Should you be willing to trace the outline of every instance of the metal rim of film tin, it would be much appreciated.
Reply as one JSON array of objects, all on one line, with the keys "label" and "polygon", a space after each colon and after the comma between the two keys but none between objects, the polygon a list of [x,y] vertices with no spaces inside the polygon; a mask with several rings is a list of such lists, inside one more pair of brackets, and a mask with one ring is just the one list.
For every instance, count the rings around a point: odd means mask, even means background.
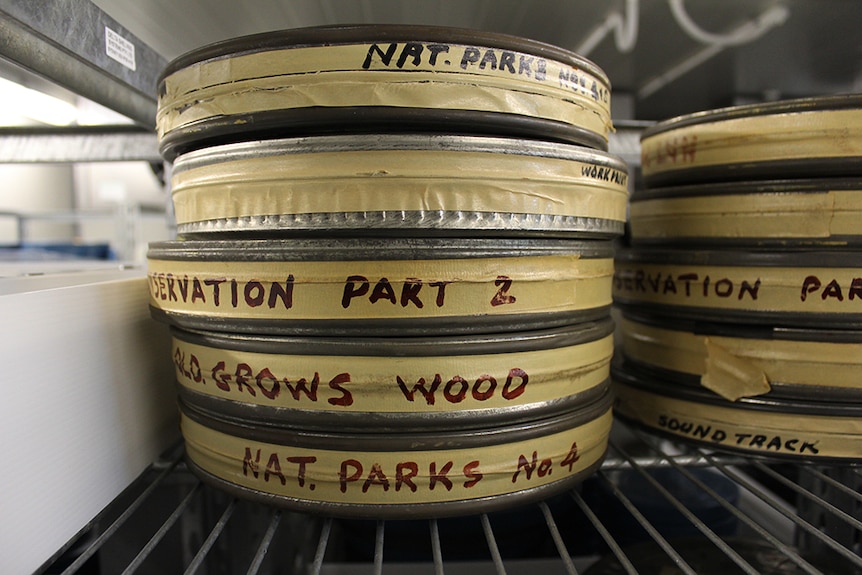
[{"label": "metal rim of film tin", "polygon": [[190,237],[226,232],[263,234],[310,233],[370,235],[375,233],[452,235],[487,234],[509,235],[548,234],[601,238],[622,235],[628,200],[626,163],[609,153],[578,146],[538,141],[487,137],[425,134],[356,134],[254,141],[222,145],[190,152],[177,158],[172,173],[172,196],[179,235]]},{"label": "metal rim of film tin", "polygon": [[721,182],[640,190],[631,196],[630,211],[631,242],[636,245],[670,244],[674,242],[707,246],[775,246],[779,247],[808,245],[831,246],[858,245],[862,240],[857,224],[862,214],[862,181],[858,178],[809,179],[733,182]]},{"label": "metal rim of film tin", "polygon": [[641,139],[644,182],[648,187],[725,180],[764,178],[820,177],[855,176],[862,174],[862,94],[848,94],[832,96],[798,99],[717,109],[673,118],[656,124],[644,131]]},{"label": "metal rim of film tin", "polygon": [[623,248],[616,251],[613,295],[615,304],[624,308],[664,314],[670,317],[708,321],[748,324],[767,324],[782,327],[862,329],[862,252],[850,249],[809,249],[761,251],[749,250],[722,250],[654,248]]},{"label": "metal rim of film tin", "polygon": [[334,427],[344,430],[407,430],[484,427],[546,417],[580,407],[606,392],[613,346],[613,322],[609,319],[549,330],[482,336],[388,338],[288,337],[243,336],[173,330],[173,357],[180,396],[189,404],[212,411],[272,425],[307,428]]},{"label": "metal rim of film tin", "polygon": [[161,152],[168,160],[185,151],[217,144],[263,137],[333,132],[406,131],[462,132],[467,125],[471,132],[556,140],[606,149],[610,128],[610,84],[604,72],[592,62],[562,48],[510,35],[441,27],[394,25],[354,25],[304,28],[246,36],[213,44],[185,54],[169,64],[160,77],[157,123]]},{"label": "metal rim of film tin", "polygon": [[455,516],[495,510],[550,497],[572,487],[599,468],[605,455],[612,419],[610,393],[582,408],[553,418],[484,429],[438,431],[431,433],[377,433],[349,434],[338,432],[280,430],[202,410],[181,402],[181,428],[186,444],[186,457],[192,471],[208,482],[236,496],[299,511],[346,517],[392,519]]},{"label": "metal rim of film tin", "polygon": [[769,397],[745,398],[730,402],[713,393],[670,384],[665,380],[623,364],[618,357],[612,365],[615,416],[654,432],[709,448],[771,458],[789,460],[846,462],[860,459],[862,452],[862,436],[859,432],[859,419],[862,414],[862,404],[846,402],[816,402],[808,400],[778,399]]},{"label": "metal rim of film tin", "polygon": [[800,329],[789,330],[776,328],[677,320],[633,312],[625,312],[619,325],[624,357],[639,369],[692,388],[710,390],[731,401],[743,397],[761,396],[767,394],[771,397],[809,399],[817,401],[862,400],[862,388],[857,377],[862,361],[862,331],[847,331]]},{"label": "metal rim of film tin", "polygon": [[150,306],[153,317],[183,328],[246,333],[361,336],[507,332],[549,328],[606,317],[610,310],[613,263],[611,242],[538,239],[529,240],[372,238],[359,239],[321,239],[204,241],[191,240],[151,243],[148,255]]}]

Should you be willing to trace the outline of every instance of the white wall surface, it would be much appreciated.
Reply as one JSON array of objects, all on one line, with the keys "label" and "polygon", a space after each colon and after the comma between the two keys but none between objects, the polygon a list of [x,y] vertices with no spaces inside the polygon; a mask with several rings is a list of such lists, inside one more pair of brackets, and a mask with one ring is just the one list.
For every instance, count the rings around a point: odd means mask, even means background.
[{"label": "white wall surface", "polygon": [[[48,164],[36,165],[14,164],[0,164],[0,211],[7,211],[33,213],[72,209],[74,204],[73,181],[73,166]],[[73,232],[73,226],[48,222],[32,222],[27,230],[26,239],[41,240],[69,239]],[[0,217],[0,245],[7,245],[17,242],[17,227],[13,219],[6,217]]]}]

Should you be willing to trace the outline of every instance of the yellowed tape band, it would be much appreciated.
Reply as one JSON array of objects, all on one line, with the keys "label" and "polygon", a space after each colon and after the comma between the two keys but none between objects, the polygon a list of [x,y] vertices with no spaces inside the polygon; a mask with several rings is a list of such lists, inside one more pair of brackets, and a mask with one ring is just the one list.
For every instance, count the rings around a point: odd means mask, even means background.
[{"label": "yellowed tape band", "polygon": [[763,455],[776,455],[805,458],[859,458],[862,453],[862,419],[851,417],[820,416],[760,411],[710,405],[659,395],[620,384],[615,386],[616,401],[615,410],[622,416],[639,422],[651,428],[670,433],[708,446],[730,448]]},{"label": "yellowed tape band", "polygon": [[779,114],[730,119],[686,126],[657,133],[642,139],[642,168],[645,177],[677,170],[709,166],[801,159],[862,157],[862,109],[840,109]]},{"label": "yellowed tape band", "polygon": [[179,171],[173,175],[173,199],[178,223],[267,215],[391,211],[456,211],[573,216],[625,221],[627,200],[627,174],[618,170],[578,161],[505,154],[433,151],[386,151],[337,152],[260,157],[222,162]]},{"label": "yellowed tape band", "polygon": [[274,319],[386,319],[451,317],[532,313],[553,313],[592,309],[610,305],[613,262],[609,259],[582,259],[574,255],[481,259],[396,261],[278,262],[224,262],[149,260],[150,305],[168,312],[230,318]]},{"label": "yellowed tape band", "polygon": [[627,356],[638,361],[668,370],[702,376],[718,366],[710,360],[723,350],[737,360],[764,374],[769,382],[810,386],[826,386],[853,389],[862,388],[859,375],[862,364],[862,343],[833,343],[698,335],[690,332],[667,329],[641,323],[625,318],[620,323],[624,350]]},{"label": "yellowed tape band", "polygon": [[607,379],[613,347],[612,335],[596,341],[561,348],[510,353],[452,356],[399,357],[337,356],[259,353],[215,348],[173,338],[173,355],[178,383],[198,393],[250,404],[282,408],[311,409],[327,412],[363,412],[428,413],[505,408],[558,400],[599,386]]},{"label": "yellowed tape band", "polygon": [[860,234],[858,222],[862,219],[862,190],[809,193],[739,194],[690,198],[665,198],[633,202],[630,208],[632,237],[637,238],[781,238],[828,238],[832,236],[851,236]]},{"label": "yellowed tape band", "polygon": [[610,410],[599,418],[569,430],[529,440],[491,446],[429,451],[367,452],[300,448],[244,439],[213,430],[184,416],[181,421],[188,457],[202,469],[229,483],[273,495],[309,501],[358,505],[402,505],[462,501],[502,495],[543,486],[575,476],[599,461],[605,452],[612,418]]},{"label": "yellowed tape band", "polygon": [[862,312],[862,270],[851,268],[794,268],[763,266],[758,267],[642,264],[617,261],[614,279],[614,297],[624,302],[661,304],[671,306],[765,312],[829,313],[839,314]]},{"label": "yellowed tape band", "polygon": [[[428,48],[402,59],[403,51],[412,49],[408,44],[384,45],[366,43],[355,45],[312,46],[262,52],[200,62],[179,70],[165,78],[157,116],[158,134],[163,136],[180,127],[210,118],[261,111],[311,107],[378,106],[464,110],[507,113],[559,121],[578,126],[606,137],[610,129],[610,88],[603,80],[583,70],[555,61],[515,52],[461,45],[437,45],[445,48],[436,55]],[[387,58],[386,54],[391,48],[400,55]]]}]

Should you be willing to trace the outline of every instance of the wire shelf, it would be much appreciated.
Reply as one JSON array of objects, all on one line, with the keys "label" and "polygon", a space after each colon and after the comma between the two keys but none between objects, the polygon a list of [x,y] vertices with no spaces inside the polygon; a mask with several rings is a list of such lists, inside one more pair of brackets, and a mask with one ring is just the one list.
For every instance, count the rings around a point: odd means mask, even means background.
[{"label": "wire shelf", "polygon": [[607,458],[598,472],[568,493],[533,505],[487,515],[420,521],[372,521],[344,520],[294,513],[236,499],[200,483],[183,465],[181,444],[160,459],[48,563],[39,573],[156,573],[219,574],[223,573],[372,574],[534,574],[538,568],[545,574],[795,573],[862,574],[862,468],[800,464],[719,454],[670,442],[630,429],[616,422]]}]

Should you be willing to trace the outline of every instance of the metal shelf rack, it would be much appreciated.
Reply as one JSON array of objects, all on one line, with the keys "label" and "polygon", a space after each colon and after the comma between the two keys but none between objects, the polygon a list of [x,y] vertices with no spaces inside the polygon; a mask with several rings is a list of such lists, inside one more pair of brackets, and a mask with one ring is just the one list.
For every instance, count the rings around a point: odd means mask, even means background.
[{"label": "metal shelf rack", "polygon": [[0,56],[53,81],[63,87],[127,116],[142,126],[152,128],[155,123],[157,77],[167,64],[166,60],[91,2],[76,0],[54,0],[50,2],[5,2],[0,8]]},{"label": "metal shelf rack", "polygon": [[607,458],[599,472],[561,497],[509,511],[471,517],[422,521],[350,521],[299,514],[238,500],[200,483],[184,466],[181,445],[172,449],[38,572],[42,573],[291,573],[331,575],[345,573],[514,574],[532,572],[599,575],[607,573],[807,573],[862,574],[862,468],[800,464],[715,453],[659,439],[616,423]]}]

